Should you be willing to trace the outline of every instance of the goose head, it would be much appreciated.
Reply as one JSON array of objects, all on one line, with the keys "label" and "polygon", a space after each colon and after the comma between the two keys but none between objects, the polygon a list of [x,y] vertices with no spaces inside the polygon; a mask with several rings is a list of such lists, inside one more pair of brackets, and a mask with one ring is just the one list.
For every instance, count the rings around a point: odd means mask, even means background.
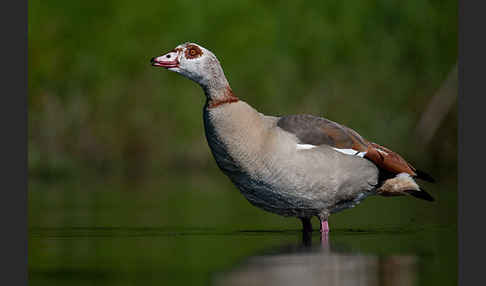
[{"label": "goose head", "polygon": [[157,67],[162,67],[182,75],[194,81],[200,85],[206,90],[213,89],[225,88],[229,85],[219,62],[215,55],[210,51],[203,47],[195,43],[187,42],[176,47],[172,50],[160,56],[151,58],[151,65]]}]

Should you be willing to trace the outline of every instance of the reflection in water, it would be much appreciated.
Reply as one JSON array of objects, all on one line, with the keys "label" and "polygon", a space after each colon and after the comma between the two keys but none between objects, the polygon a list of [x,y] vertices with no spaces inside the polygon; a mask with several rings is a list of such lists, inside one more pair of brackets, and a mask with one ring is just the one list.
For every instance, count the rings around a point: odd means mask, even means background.
[{"label": "reflection in water", "polygon": [[213,285],[263,285],[267,286],[276,285],[280,286],[289,285],[337,285],[341,286],[352,285],[363,285],[404,286],[417,284],[417,257],[412,255],[380,256],[356,253],[346,251],[344,245],[339,245],[339,251],[329,245],[329,241],[325,239],[318,244],[312,244],[309,236],[304,235],[302,244],[296,245],[287,245],[275,250],[271,254],[251,257],[231,271],[224,273],[220,273],[214,277]]}]

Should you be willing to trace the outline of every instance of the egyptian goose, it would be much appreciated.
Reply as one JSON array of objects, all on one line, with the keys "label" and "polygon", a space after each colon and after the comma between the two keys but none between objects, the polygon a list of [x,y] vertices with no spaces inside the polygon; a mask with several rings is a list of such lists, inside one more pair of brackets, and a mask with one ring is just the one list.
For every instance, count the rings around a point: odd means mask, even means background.
[{"label": "egyptian goose", "polygon": [[152,66],[162,67],[180,74],[198,83],[204,91],[206,98],[203,115],[206,138],[215,160],[220,169],[226,174],[250,203],[267,211],[281,215],[301,218],[304,232],[312,231],[310,218],[314,216],[319,217],[321,234],[329,232],[328,218],[331,214],[354,206],[370,195],[395,196],[408,194],[428,201],[434,200],[428,193],[419,187],[414,178],[434,181],[429,175],[416,169],[396,153],[375,143],[368,141],[353,130],[330,120],[306,114],[277,117],[264,115],[233,94],[219,61],[212,52],[195,43],[184,43],[165,54],[151,59]]}]

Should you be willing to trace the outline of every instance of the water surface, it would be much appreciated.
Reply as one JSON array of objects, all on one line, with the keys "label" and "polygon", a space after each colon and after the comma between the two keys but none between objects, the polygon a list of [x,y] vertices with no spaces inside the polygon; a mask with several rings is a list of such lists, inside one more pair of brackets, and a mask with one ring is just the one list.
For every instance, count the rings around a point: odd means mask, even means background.
[{"label": "water surface", "polygon": [[[457,285],[457,236],[455,221],[455,193],[447,190],[440,193],[430,189],[437,199],[437,203],[432,204],[411,198],[369,198],[358,207],[332,216],[330,220],[331,231],[327,241],[321,241],[318,231],[313,233],[309,239],[302,237],[299,220],[277,216],[254,208],[228,182],[193,176],[188,179],[168,178],[136,184],[118,181],[102,180],[53,182],[49,183],[31,182],[29,188],[29,285],[357,285]],[[313,227],[318,229],[316,220]]]}]

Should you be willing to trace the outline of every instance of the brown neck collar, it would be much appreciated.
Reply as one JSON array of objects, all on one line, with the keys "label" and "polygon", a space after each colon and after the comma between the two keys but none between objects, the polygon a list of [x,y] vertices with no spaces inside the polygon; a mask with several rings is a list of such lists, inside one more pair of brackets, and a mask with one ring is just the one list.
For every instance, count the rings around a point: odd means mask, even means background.
[{"label": "brown neck collar", "polygon": [[238,97],[235,96],[229,86],[227,86],[224,91],[223,96],[219,97],[221,98],[214,99],[210,99],[208,102],[208,107],[209,109],[217,107],[221,105],[226,104],[237,102],[239,101]]}]

